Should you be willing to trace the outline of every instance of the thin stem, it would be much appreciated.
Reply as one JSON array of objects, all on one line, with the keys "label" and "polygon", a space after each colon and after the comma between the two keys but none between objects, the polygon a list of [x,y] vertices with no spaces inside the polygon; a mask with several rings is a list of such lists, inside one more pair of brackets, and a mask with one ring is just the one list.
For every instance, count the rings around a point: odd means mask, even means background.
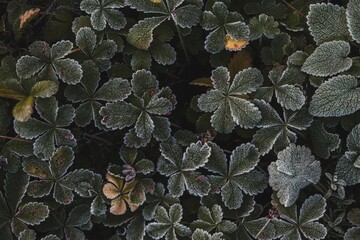
[{"label": "thin stem", "polygon": [[259,235],[263,232],[269,223],[270,223],[271,219],[269,218],[262,228],[261,228],[255,237],[257,239]]},{"label": "thin stem", "polygon": [[180,41],[184,51],[187,63],[190,63],[190,59],[188,53],[185,42],[184,41],[181,31],[181,30],[178,25],[175,24],[178,35],[179,35]]},{"label": "thin stem", "polygon": [[5,139],[7,139],[16,141],[25,142],[32,143],[34,142],[26,139],[21,138],[17,138],[6,136],[0,135],[0,138]]},{"label": "thin stem", "polygon": [[75,52],[81,51],[81,48],[75,48],[73,49],[68,53],[71,54]]},{"label": "thin stem", "polygon": [[86,137],[87,137],[98,140],[105,143],[109,145],[113,145],[113,143],[107,140],[97,136],[86,133],[82,134]]},{"label": "thin stem", "polygon": [[300,15],[304,17],[307,17],[305,15],[293,6],[291,4],[284,0],[282,0],[286,5]]}]

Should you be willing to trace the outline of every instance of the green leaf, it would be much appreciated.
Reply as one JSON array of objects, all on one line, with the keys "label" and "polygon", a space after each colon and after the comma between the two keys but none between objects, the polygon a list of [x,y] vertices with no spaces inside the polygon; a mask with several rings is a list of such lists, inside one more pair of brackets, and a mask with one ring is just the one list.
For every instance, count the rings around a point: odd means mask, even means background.
[{"label": "green leaf", "polygon": [[348,4],[347,5],[346,13],[347,25],[348,26],[351,37],[358,43],[360,43],[360,16],[360,9],[359,4],[360,4],[358,0],[350,0]]},{"label": "green leaf", "polygon": [[335,173],[339,179],[341,179],[345,181],[347,185],[353,185],[359,183],[360,170],[359,157],[360,151],[360,147],[358,142],[360,134],[360,125],[356,125],[349,134],[347,138],[347,146],[348,150],[339,160],[336,167]]},{"label": "green leaf", "polygon": [[347,218],[351,224],[356,225],[354,226],[359,226],[360,224],[360,209],[358,208],[352,208],[347,214]]},{"label": "green leaf", "polygon": [[21,171],[18,172],[13,174],[9,173],[6,174],[6,178],[4,184],[5,194],[11,214],[14,215],[20,203],[26,192],[29,182],[29,176]]},{"label": "green leaf", "polygon": [[306,108],[301,109],[300,111],[294,112],[288,111],[284,111],[283,120],[279,115],[270,105],[262,100],[255,100],[254,103],[259,109],[263,117],[261,121],[257,125],[262,128],[256,132],[253,138],[252,142],[259,150],[262,155],[267,154],[272,148],[276,152],[280,151],[287,147],[291,143],[295,143],[297,138],[297,137],[293,129],[303,130],[310,126],[312,120],[311,116]]},{"label": "green leaf", "polygon": [[318,220],[323,217],[324,214],[326,210],[326,199],[321,196],[321,195],[317,194],[317,195],[310,196],[310,197],[306,199],[302,206],[300,210],[299,221],[300,224],[303,224],[311,222]]},{"label": "green leaf", "polygon": [[300,215],[298,219],[297,214],[297,208],[295,204],[289,207],[284,207],[280,204],[278,199],[273,199],[272,204],[278,208],[280,214],[280,218],[271,219],[273,224],[274,224],[276,232],[276,238],[281,237],[291,239],[302,239],[300,236],[300,230],[307,239],[324,239],[327,234],[327,230],[324,225],[316,221],[324,215],[326,206],[326,200],[321,195],[317,194],[306,199],[302,206],[300,210]]},{"label": "green leaf", "polygon": [[360,98],[360,89],[357,87],[358,83],[355,77],[348,75],[342,75],[331,78],[327,81],[320,85],[320,86],[315,92],[310,103],[309,113],[315,116],[324,117],[328,117],[333,116],[335,117],[348,115],[353,113],[360,109],[360,104],[357,104],[357,99]]},{"label": "green leaf", "polygon": [[196,229],[192,235],[192,240],[223,240],[222,235],[222,233],[215,233],[212,235],[206,231],[205,231],[201,229]]},{"label": "green leaf", "polygon": [[119,78],[113,78],[115,79],[111,79],[107,82],[94,94],[94,98],[98,100],[109,101],[121,101],[127,98],[131,93],[131,89],[129,81]]},{"label": "green leaf", "polygon": [[325,159],[328,159],[330,155],[330,152],[335,150],[339,147],[340,143],[341,142],[338,134],[336,134],[330,133],[325,130],[324,125],[322,122],[318,121],[314,121],[310,128],[309,129],[309,134],[313,153],[318,156]]},{"label": "green leaf", "polygon": [[64,146],[60,146],[51,157],[49,161],[51,173],[56,179],[59,178],[65,174],[70,166],[73,164],[74,157],[74,153],[72,149],[70,147]]},{"label": "green leaf", "polygon": [[33,76],[38,73],[42,78],[46,78],[50,80],[56,80],[58,76],[58,78],[69,84],[75,84],[79,82],[82,76],[82,69],[80,64],[75,60],[64,57],[71,53],[72,43],[69,41],[61,41],[54,44],[50,47],[46,42],[40,41],[36,41],[29,46],[30,53],[35,56],[23,56],[17,61],[16,66],[16,71],[18,75],[22,78],[28,78]]},{"label": "green leaf", "polygon": [[128,34],[127,37],[128,42],[132,45],[140,49],[147,49],[151,46],[150,45],[153,40],[153,32],[156,27],[166,20],[166,17],[154,17],[150,18],[146,18],[143,20],[141,20],[130,29]]},{"label": "green leaf", "polygon": [[107,23],[112,29],[119,30],[125,27],[126,23],[126,19],[122,13],[116,9],[124,7],[122,1],[100,0],[82,0],[80,4],[80,9],[91,15],[90,19],[92,25],[95,29],[100,31],[105,29]]},{"label": "green leaf", "polygon": [[25,122],[14,121],[14,130],[22,137],[28,139],[36,138],[36,139],[33,145],[35,155],[44,159],[49,159],[55,150],[55,146],[76,146],[76,141],[70,130],[63,128],[70,125],[75,115],[75,111],[71,105],[64,105],[58,108],[58,103],[54,96],[46,99],[37,98],[36,103],[36,108],[39,114],[45,121],[45,122],[32,118]]},{"label": "green leaf", "polygon": [[191,229],[180,223],[182,217],[182,212],[183,212],[181,204],[175,204],[170,207],[168,212],[163,206],[158,206],[154,217],[156,222],[152,222],[147,225],[146,228],[147,233],[154,239],[159,239],[165,236],[167,240],[168,239],[177,239],[176,235],[185,236],[189,236],[191,233]]},{"label": "green leaf", "polygon": [[204,29],[208,30],[212,30],[207,36],[205,42],[205,49],[209,52],[213,54],[218,53],[224,49],[225,45],[226,35],[237,41],[243,41],[248,39],[250,31],[248,26],[243,22],[241,15],[236,12],[229,12],[226,5],[222,2],[216,1],[212,7],[212,11],[205,11],[202,18],[201,23]]},{"label": "green leaf", "polygon": [[282,64],[283,62],[284,57],[287,55],[286,51],[285,51],[292,41],[290,35],[284,32],[279,33],[281,34],[276,35],[272,41],[271,40],[271,45],[270,47],[264,46],[261,50],[261,54],[260,54],[262,62],[266,65],[271,65],[272,67],[275,63]]},{"label": "green leaf", "polygon": [[[122,129],[129,126],[133,125],[136,121],[139,114],[139,111],[131,104],[124,102],[116,102],[114,103],[110,103],[106,104],[106,106],[101,108],[100,113],[100,114],[104,118],[100,121],[105,125],[113,129],[118,129],[116,128]],[[121,114],[125,112],[127,113],[127,115]]]},{"label": "green leaf", "polygon": [[271,222],[271,219],[267,218],[268,217],[264,217],[253,220],[244,222],[244,226],[246,229],[254,238],[259,239],[274,239],[275,237],[275,230],[274,226]]},{"label": "green leaf", "polygon": [[348,229],[344,236],[344,239],[347,240],[356,240],[358,237],[360,233],[360,228],[358,227],[353,227],[349,229]]},{"label": "green leaf", "polygon": [[212,190],[216,192],[221,192],[222,200],[228,209],[236,209],[240,208],[243,201],[243,192],[244,192],[250,195],[255,195],[261,192],[265,189],[267,184],[265,175],[254,169],[259,161],[259,153],[253,144],[243,144],[237,147],[232,153],[229,164],[227,164],[226,156],[219,146],[213,143],[208,143],[212,150],[209,161],[205,166],[208,170],[219,175],[210,175],[209,178],[212,185]]},{"label": "green leaf", "polygon": [[17,61],[16,68],[17,74],[22,78],[28,78],[33,76],[42,69],[43,69],[44,65],[42,61],[38,58],[33,56],[23,56]]},{"label": "green leaf", "polygon": [[280,31],[278,28],[278,22],[274,21],[274,17],[266,15],[267,14],[261,14],[257,17],[254,17],[250,19],[249,26],[250,34],[249,36],[250,40],[255,40],[259,38],[263,35],[270,39],[273,39],[276,35],[280,33]]},{"label": "green leaf", "polygon": [[345,40],[345,41],[350,39],[349,32],[347,26],[345,8],[329,3],[321,3],[316,4],[310,4],[310,10],[307,16],[307,22],[311,34],[318,45],[328,41],[337,40]]},{"label": "green leaf", "polygon": [[143,70],[139,70],[134,73],[133,73],[131,82],[132,88],[132,90],[136,96],[141,97],[145,94],[146,91],[156,89],[158,88],[158,81],[157,81],[155,76],[149,71]]},{"label": "green leaf", "polygon": [[147,13],[159,13],[166,14],[167,12],[167,8],[164,1],[156,2],[145,0],[125,0],[126,5],[127,5],[134,9]]},{"label": "green leaf", "polygon": [[210,211],[210,209],[204,206],[200,206],[198,213],[198,220],[195,221],[191,223],[191,228],[194,229],[201,229],[205,230],[209,232],[216,228],[217,228],[218,231],[226,233],[231,233],[235,231],[237,227],[235,223],[232,222],[227,220],[223,220],[223,213],[222,209],[220,205],[213,205],[213,206]]},{"label": "green leaf", "polygon": [[111,66],[110,60],[115,54],[117,50],[117,46],[115,42],[110,39],[98,41],[95,33],[91,28],[87,27],[82,27],[76,34],[76,44],[86,56],[86,59],[93,61],[100,71],[104,71],[108,70]]},{"label": "green leaf", "polygon": [[150,70],[151,64],[152,66],[152,61],[150,51],[141,49],[139,49],[135,51],[136,52],[132,55],[131,62],[131,66],[133,70],[138,70],[143,69]]},{"label": "green leaf", "polygon": [[235,126],[235,123],[240,126],[246,128],[252,128],[258,123],[261,118],[261,114],[257,107],[249,101],[241,98],[241,95],[255,91],[262,83],[263,78],[259,70],[252,68],[246,69],[236,74],[233,81],[230,86],[229,80],[230,80],[228,69],[224,67],[219,67],[212,71],[212,79],[215,89],[201,95],[198,100],[198,105],[201,110],[207,112],[214,112],[211,118],[212,126],[218,131],[224,133],[231,133]]},{"label": "green leaf", "polygon": [[176,53],[174,49],[170,44],[164,43],[159,43],[161,44],[156,44],[150,47],[149,50],[151,54],[151,55],[157,63],[164,65],[169,65],[173,64],[176,60]]},{"label": "green leaf", "polygon": [[79,227],[90,221],[91,215],[90,210],[88,205],[78,205],[71,210],[67,219],[66,224],[67,227]]},{"label": "green leaf", "polygon": [[48,207],[48,206],[43,203],[33,202],[29,202],[19,208],[19,210],[17,214],[17,218],[25,223],[29,225],[37,225],[44,221],[48,216],[50,211]]},{"label": "green leaf", "polygon": [[320,179],[321,171],[320,162],[316,160],[311,154],[310,149],[292,144],[290,144],[289,147],[278,153],[278,160],[270,164],[268,168],[269,174],[269,185],[276,191],[281,203],[286,207],[290,206],[295,202],[298,197],[300,190],[311,183],[316,184]]},{"label": "green leaf", "polygon": [[127,230],[126,239],[129,240],[142,240],[145,235],[145,222],[143,218],[141,217],[135,217],[129,224]]},{"label": "green leaf", "polygon": [[347,57],[350,52],[350,44],[344,41],[332,41],[330,42],[326,42],[317,47],[313,53],[307,58],[303,65],[301,69],[302,71],[311,75],[323,77],[330,76],[340,73],[349,69],[352,65],[352,58]]},{"label": "green leaf", "polygon": [[27,229],[23,231],[20,234],[18,239],[21,240],[36,240],[36,232],[33,230]]},{"label": "green leaf", "polygon": [[186,189],[192,194],[196,196],[205,196],[210,190],[210,184],[207,178],[196,171],[206,163],[210,154],[210,148],[206,144],[202,144],[199,140],[197,143],[193,143],[186,149],[185,153],[182,153],[182,149],[176,142],[174,138],[170,138],[167,142],[161,143],[160,148],[162,156],[159,159],[157,169],[162,175],[169,176],[169,183],[168,185],[169,193],[176,197],[181,196]]},{"label": "green leaf", "polygon": [[183,28],[190,28],[197,25],[200,21],[201,12],[201,8],[198,7],[194,5],[186,5],[181,7],[180,7],[172,11],[171,15],[173,20],[176,25],[178,25]]},{"label": "green leaf", "polygon": [[[305,75],[299,69],[295,67],[287,67],[286,69],[283,67],[276,67],[269,72],[269,77],[271,81],[274,85],[274,90],[277,101],[281,106],[287,109],[295,111],[300,109],[305,103],[306,99],[302,90],[301,84],[305,81]],[[264,87],[265,89],[268,87]]]}]

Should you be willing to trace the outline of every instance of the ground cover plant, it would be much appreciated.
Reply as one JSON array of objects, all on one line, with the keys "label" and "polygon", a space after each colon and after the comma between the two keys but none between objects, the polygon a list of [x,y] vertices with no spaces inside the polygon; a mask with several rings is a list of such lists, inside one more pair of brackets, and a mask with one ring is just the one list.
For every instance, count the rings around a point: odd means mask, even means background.
[{"label": "ground cover plant", "polygon": [[151,239],[238,240],[255,239],[360,239],[360,106],[360,0],[231,0],[5,0],[0,3],[0,239],[41,240],[121,239],[132,240]]}]

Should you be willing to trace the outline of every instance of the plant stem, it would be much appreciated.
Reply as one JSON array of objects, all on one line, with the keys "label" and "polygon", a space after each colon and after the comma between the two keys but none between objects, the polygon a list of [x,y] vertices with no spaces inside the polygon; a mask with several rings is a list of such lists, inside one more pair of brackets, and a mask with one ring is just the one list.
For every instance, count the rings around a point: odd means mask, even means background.
[{"label": "plant stem", "polygon": [[287,2],[288,1],[282,0],[286,5],[297,13],[303,17],[307,17],[305,15],[289,3]]},{"label": "plant stem", "polygon": [[187,63],[190,63],[190,59],[188,53],[185,42],[184,41],[183,36],[181,32],[181,30],[178,25],[175,24],[177,32],[179,36],[182,47],[184,51]]},{"label": "plant stem", "polygon": [[73,49],[68,53],[71,54],[75,52],[81,51],[81,48],[75,48]]},{"label": "plant stem", "polygon": [[0,135],[0,138],[5,139],[7,139],[16,141],[25,142],[32,143],[34,142],[26,139],[21,138],[17,138],[6,136]]}]

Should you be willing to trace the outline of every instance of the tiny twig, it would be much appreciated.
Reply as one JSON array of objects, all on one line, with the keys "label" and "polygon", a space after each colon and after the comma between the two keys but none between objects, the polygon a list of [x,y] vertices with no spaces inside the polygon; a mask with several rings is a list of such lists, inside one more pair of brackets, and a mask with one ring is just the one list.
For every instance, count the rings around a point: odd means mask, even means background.
[{"label": "tiny twig", "polygon": [[188,53],[185,42],[184,41],[181,31],[178,25],[175,24],[177,32],[179,36],[181,44],[185,54],[186,60],[189,64],[190,63],[190,59]]},{"label": "tiny twig", "polygon": [[89,133],[87,133],[82,134],[86,137],[92,138],[100,141],[105,143],[109,145],[114,145],[113,143],[107,140],[102,138],[95,135],[87,134]]},{"label": "tiny twig", "polygon": [[257,239],[260,234],[262,233],[269,223],[270,223],[271,219],[269,218],[262,228],[261,228],[255,237]]},{"label": "tiny twig", "polygon": [[305,15],[293,6],[291,4],[284,0],[282,0],[286,5],[300,15],[304,17],[307,17]]},{"label": "tiny twig", "polygon": [[7,139],[16,141],[25,142],[32,143],[34,142],[26,139],[21,138],[17,138],[6,136],[0,135],[0,138],[5,139]]},{"label": "tiny twig", "polygon": [[73,49],[68,53],[71,54],[75,52],[81,51],[81,48],[75,48]]}]

